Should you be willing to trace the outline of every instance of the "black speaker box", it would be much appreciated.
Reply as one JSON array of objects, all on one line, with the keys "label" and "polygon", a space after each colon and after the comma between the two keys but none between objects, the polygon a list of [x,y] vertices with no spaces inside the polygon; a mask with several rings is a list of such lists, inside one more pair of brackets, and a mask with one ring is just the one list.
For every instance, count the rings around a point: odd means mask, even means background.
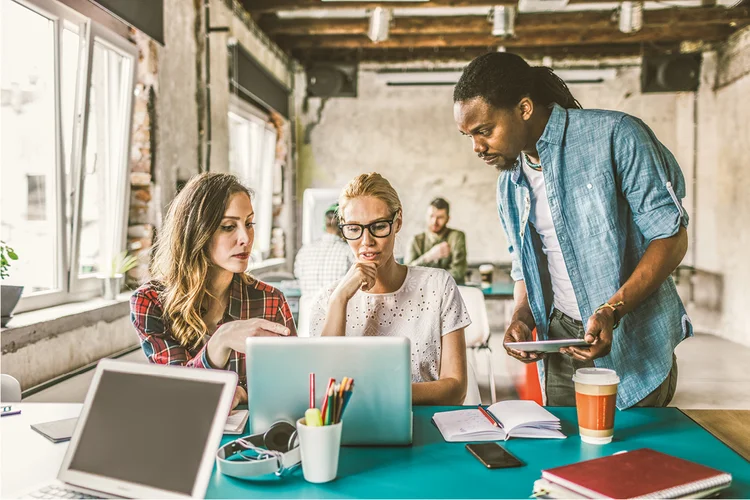
[{"label": "black speaker box", "polygon": [[333,63],[316,63],[309,66],[306,71],[307,79],[307,95],[311,97],[357,97],[357,80],[358,68],[357,64]]},{"label": "black speaker box", "polygon": [[689,54],[661,55],[644,55],[642,59],[641,88],[642,93],[664,92],[697,91],[699,84],[702,57],[700,53],[691,53]]}]

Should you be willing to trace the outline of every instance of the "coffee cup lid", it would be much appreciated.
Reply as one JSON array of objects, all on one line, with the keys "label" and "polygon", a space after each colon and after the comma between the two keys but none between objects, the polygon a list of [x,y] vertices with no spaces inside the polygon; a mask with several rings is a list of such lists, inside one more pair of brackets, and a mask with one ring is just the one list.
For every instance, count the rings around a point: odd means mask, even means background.
[{"label": "coffee cup lid", "polygon": [[493,270],[494,268],[495,267],[491,264],[483,264],[478,267],[480,272],[488,272]]},{"label": "coffee cup lid", "polygon": [[579,368],[573,377],[573,381],[579,383],[591,385],[609,385],[618,384],[620,380],[615,371],[610,369],[600,368]]}]

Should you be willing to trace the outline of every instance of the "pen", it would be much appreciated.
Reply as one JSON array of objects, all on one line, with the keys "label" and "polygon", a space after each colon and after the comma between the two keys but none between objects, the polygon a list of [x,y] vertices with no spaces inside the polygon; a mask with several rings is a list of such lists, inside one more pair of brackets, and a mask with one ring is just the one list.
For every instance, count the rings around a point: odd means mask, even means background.
[{"label": "pen", "polygon": [[5,411],[0,414],[0,416],[4,417],[6,416],[10,416],[14,415],[21,414],[21,410],[19,409],[20,410],[15,410]]},{"label": "pen", "polygon": [[493,426],[500,427],[498,423],[489,412],[483,408],[480,403],[480,405],[478,405],[478,409],[482,414],[485,418],[491,422]]},{"label": "pen", "polygon": [[309,374],[309,408],[314,408],[315,406],[315,374],[314,372]]},{"label": "pen", "polygon": [[321,412],[323,420],[323,424],[325,425],[326,419],[326,412],[328,405],[328,398],[329,392],[332,386],[335,382],[335,378],[330,378],[327,386],[325,391],[323,395],[323,400],[321,406]]}]

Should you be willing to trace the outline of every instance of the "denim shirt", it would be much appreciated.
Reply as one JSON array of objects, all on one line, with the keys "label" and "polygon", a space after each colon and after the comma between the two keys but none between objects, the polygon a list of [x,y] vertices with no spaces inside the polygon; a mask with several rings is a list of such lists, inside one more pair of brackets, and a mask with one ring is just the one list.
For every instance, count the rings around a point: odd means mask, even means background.
[{"label": "denim shirt", "polygon": [[[651,241],[676,235],[681,225],[687,227],[689,217],[680,202],[685,195],[685,182],[679,166],[670,152],[641,120],[620,112],[597,110],[564,109],[555,103],[543,134],[537,143],[553,222],[584,325],[597,307],[609,300],[631,275]],[[633,406],[655,389],[666,379],[672,364],[672,353],[679,342],[692,334],[692,327],[671,276],[634,310],[623,317],[619,327],[615,330],[610,355],[594,360],[595,366],[616,370],[621,380],[617,397],[617,407],[623,409]],[[501,172],[497,186],[498,210],[512,257],[512,279],[525,280],[530,308],[536,321],[538,339],[547,339],[552,302],[551,284],[540,238],[528,221],[531,207],[530,186],[522,170],[519,157],[512,170]],[[543,363],[538,363],[541,385],[545,388]]]}]

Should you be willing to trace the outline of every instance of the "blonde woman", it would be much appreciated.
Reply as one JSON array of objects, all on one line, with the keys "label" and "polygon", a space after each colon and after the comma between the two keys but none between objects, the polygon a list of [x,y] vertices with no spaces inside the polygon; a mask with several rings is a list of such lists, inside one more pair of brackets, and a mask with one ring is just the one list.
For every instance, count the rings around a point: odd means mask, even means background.
[{"label": "blonde woman", "polygon": [[152,270],[153,280],[139,288],[131,298],[131,320],[140,338],[142,349],[150,362],[157,363],[232,370],[240,377],[232,407],[247,401],[244,353],[246,337],[255,336],[287,336],[296,334],[291,312],[283,294],[272,287],[245,274],[254,240],[254,212],[251,200],[251,192],[232,175],[217,173],[204,173],[191,179],[170,205],[157,245]]},{"label": "blonde woman", "polygon": [[395,238],[402,226],[402,207],[398,195],[389,182],[377,173],[359,175],[344,188],[339,200],[340,227],[357,261],[344,277],[320,294],[311,314],[311,336],[402,336],[411,339],[413,403],[425,405],[462,405],[466,393],[467,375],[464,330],[471,322],[454,280],[447,271],[435,268],[409,267],[396,263],[393,254]]}]

